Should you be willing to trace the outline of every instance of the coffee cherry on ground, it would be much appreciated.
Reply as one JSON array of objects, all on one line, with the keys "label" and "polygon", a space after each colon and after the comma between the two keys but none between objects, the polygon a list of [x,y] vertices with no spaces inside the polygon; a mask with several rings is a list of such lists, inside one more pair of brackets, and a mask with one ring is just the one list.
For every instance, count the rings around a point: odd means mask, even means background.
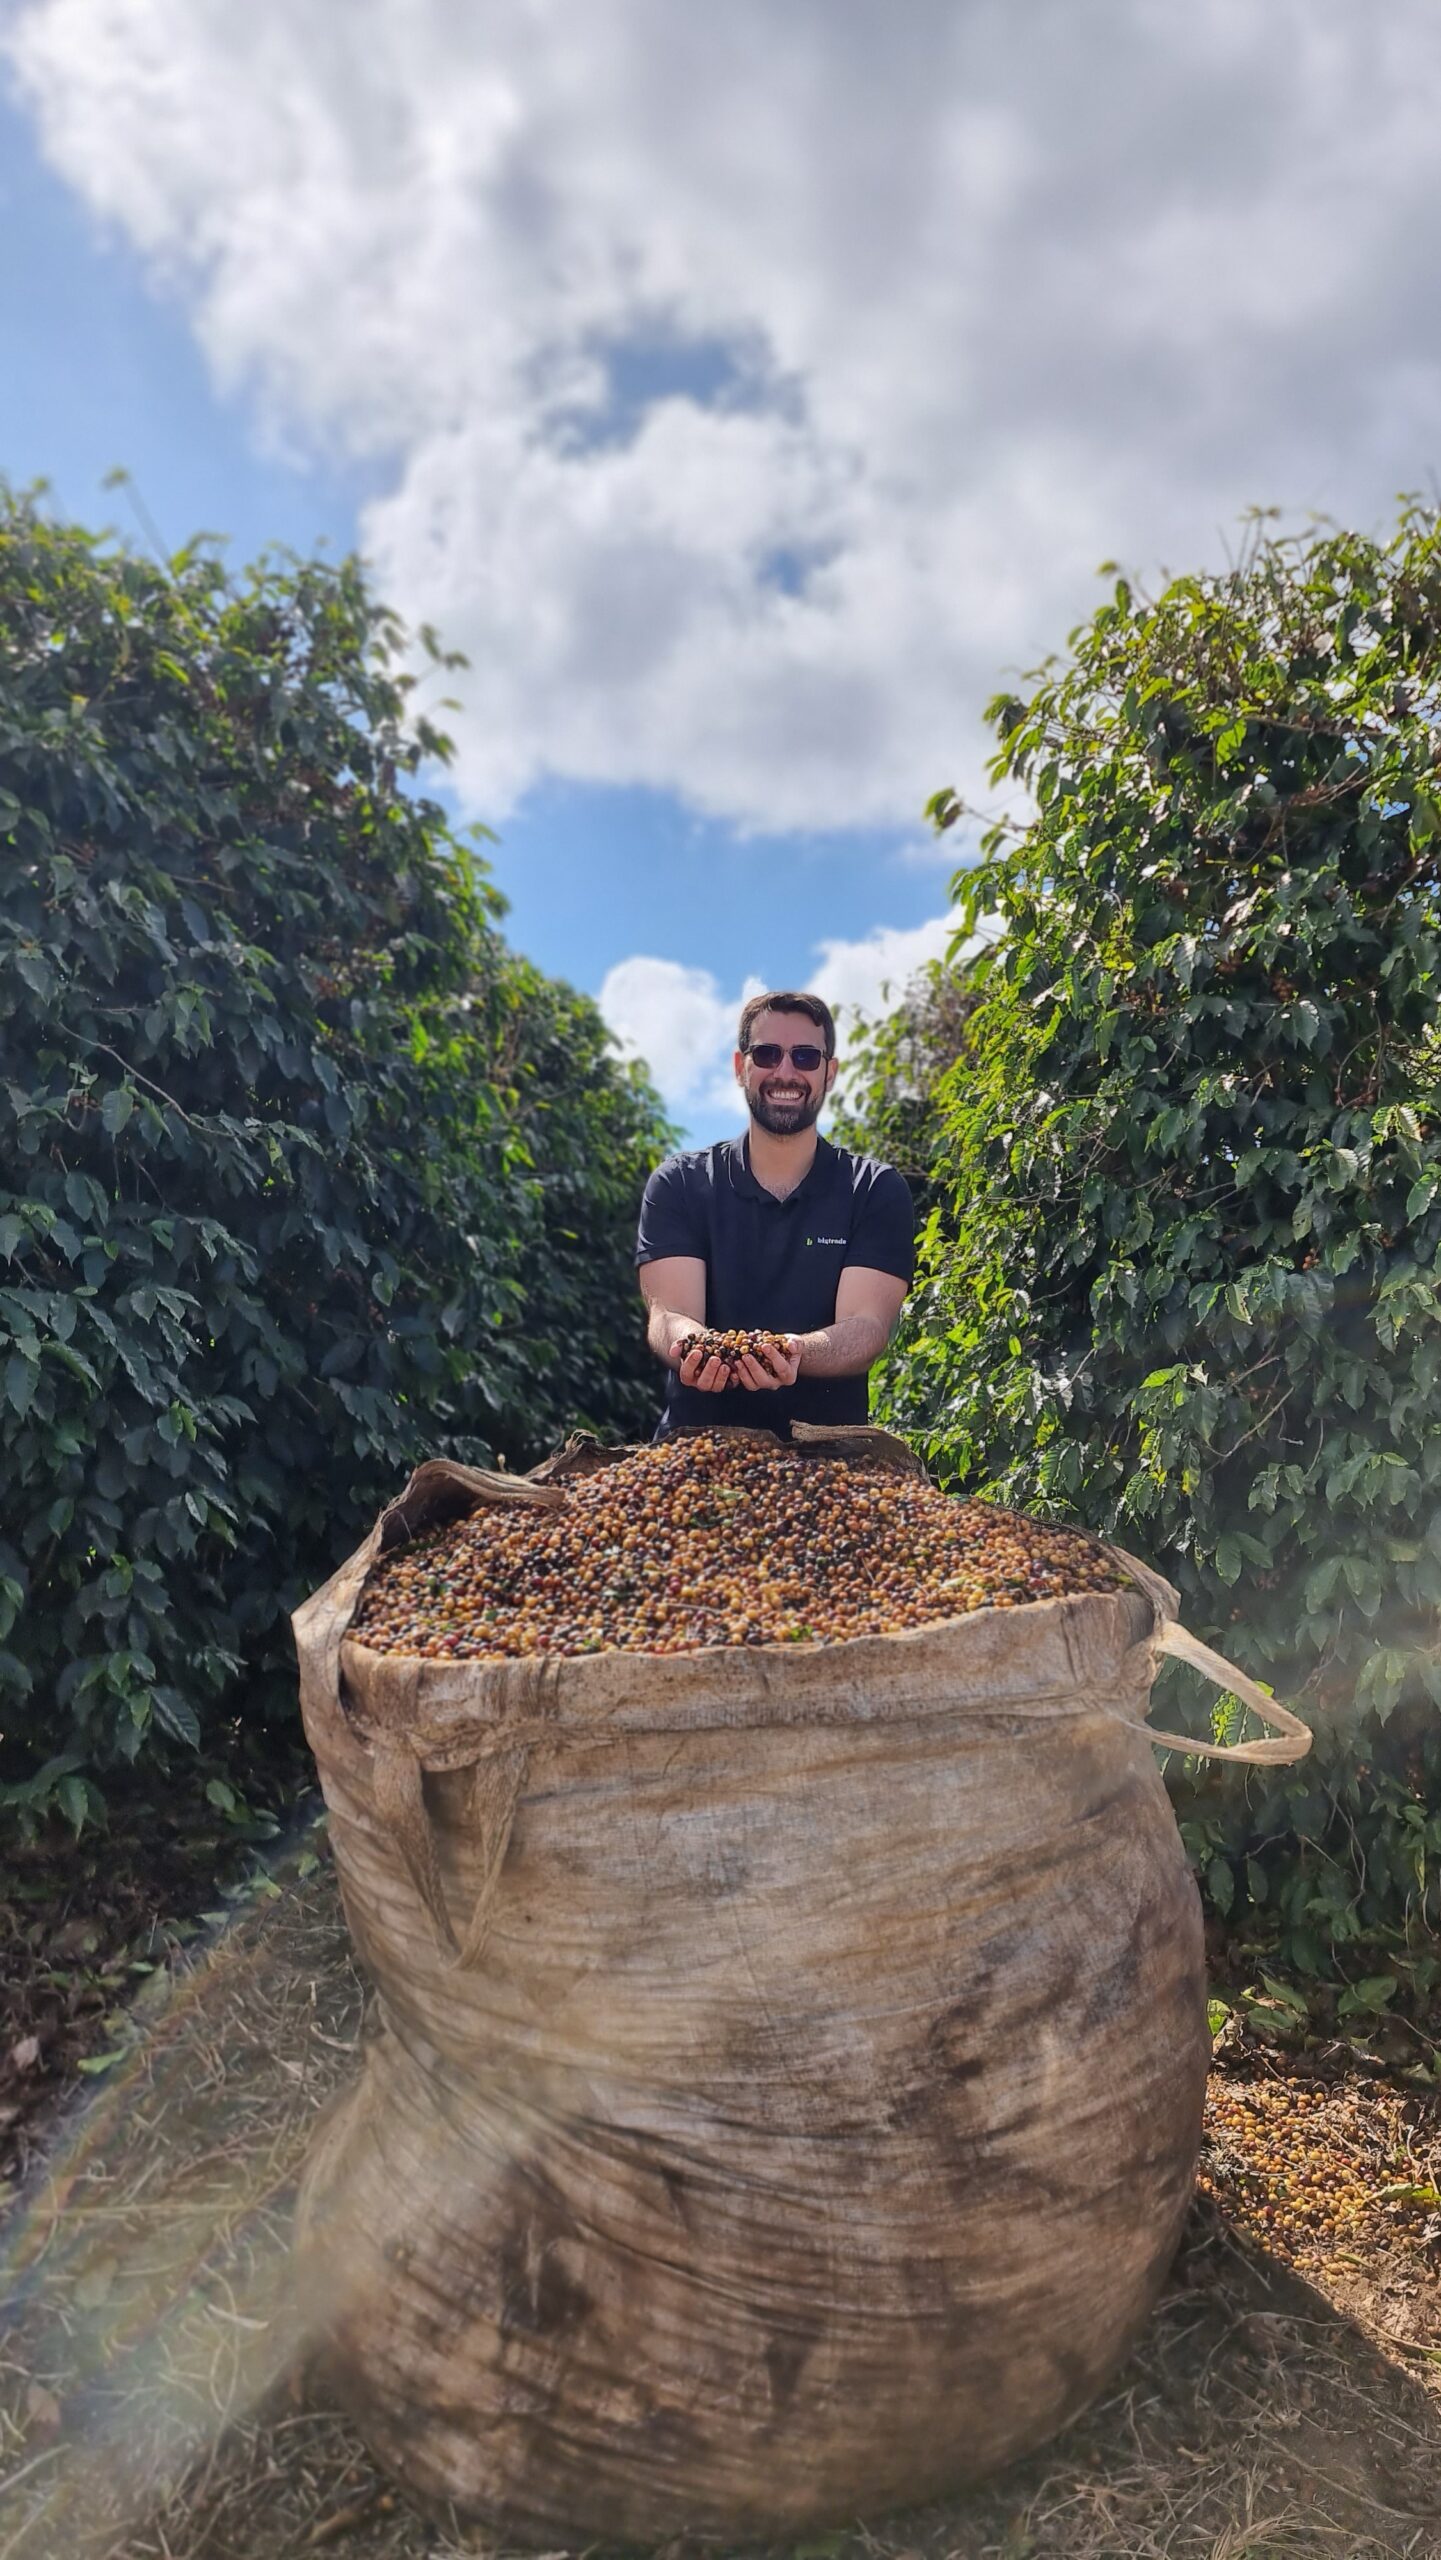
[{"label": "coffee cherry on ground", "polygon": [[1012,1608],[1055,1596],[1124,1590],[1128,1579],[1085,1532],[1044,1526],[991,1504],[948,1497],[920,1479],[799,1453],[782,1443],[717,1432],[680,1436],[638,1450],[606,1469],[567,1481],[558,1507],[487,1507],[422,1535],[372,1567],[350,1635],[373,1651],[441,1659],[577,1655],[616,1650],[665,1655],[717,1647],[841,1642],[930,1624],[987,1607]]},{"label": "coffee cherry on ground", "polygon": [[[1368,2081],[1307,2081],[1271,2062],[1267,2077],[1248,2080],[1213,2071],[1207,2094],[1206,2133],[1198,2185],[1241,2238],[1292,2265],[1309,2266],[1360,2247],[1373,2254],[1389,2242],[1423,2238],[1436,2209],[1441,2155],[1433,2120],[1400,2094]],[[1408,2118],[1419,2111],[1424,2116],[1420,2139]]]},{"label": "coffee cherry on ground", "polygon": [[705,1328],[698,1328],[683,1338],[679,1346],[682,1360],[687,1359],[693,1350],[700,1350],[705,1360],[719,1359],[728,1372],[727,1384],[734,1384],[743,1358],[749,1354],[765,1366],[767,1351],[785,1350],[785,1337],[770,1330],[737,1330],[721,1331]]}]

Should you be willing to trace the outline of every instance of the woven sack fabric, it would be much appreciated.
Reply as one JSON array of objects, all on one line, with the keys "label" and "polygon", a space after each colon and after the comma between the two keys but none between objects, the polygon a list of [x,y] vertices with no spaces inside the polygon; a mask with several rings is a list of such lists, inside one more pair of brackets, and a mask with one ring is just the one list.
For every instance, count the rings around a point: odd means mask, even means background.
[{"label": "woven sack fabric", "polygon": [[[1126,1592],[1044,1602],[840,1645],[475,1663],[382,1658],[346,1635],[374,1557],[429,1524],[487,1504],[564,1502],[566,1471],[620,1454],[583,1451],[521,1480],[430,1462],[296,1621],[305,1726],[323,1784],[349,1931],[378,1999],[360,2081],[322,2128],[300,2200],[300,2272],[314,2311],[318,2380],[412,2493],[483,2518],[511,2540],[657,2542],[678,2533],[773,2536],[951,2492],[1046,2439],[1086,2405],[1125,2355],[1161,2289],[1193,2187],[1208,2057],[1200,1908],[1143,1721],[1175,1594],[1139,1565]],[[848,1438],[858,1460],[914,1464],[866,1432]]]}]

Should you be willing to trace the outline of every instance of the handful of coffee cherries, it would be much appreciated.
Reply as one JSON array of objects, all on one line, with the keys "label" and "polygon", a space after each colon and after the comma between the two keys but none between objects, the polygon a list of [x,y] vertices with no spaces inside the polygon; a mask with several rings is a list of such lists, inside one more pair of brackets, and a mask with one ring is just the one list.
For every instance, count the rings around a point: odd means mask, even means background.
[{"label": "handful of coffee cherries", "polygon": [[719,1330],[699,1328],[683,1338],[679,1346],[682,1363],[698,1350],[704,1361],[718,1359],[728,1372],[727,1384],[735,1384],[743,1360],[749,1356],[765,1368],[771,1368],[770,1353],[779,1353],[784,1360],[788,1349],[786,1337],[771,1330]]}]

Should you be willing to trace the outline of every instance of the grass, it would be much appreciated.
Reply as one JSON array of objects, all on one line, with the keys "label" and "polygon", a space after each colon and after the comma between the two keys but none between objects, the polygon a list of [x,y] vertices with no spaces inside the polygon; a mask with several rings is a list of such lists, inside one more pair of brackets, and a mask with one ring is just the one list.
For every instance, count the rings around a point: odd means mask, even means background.
[{"label": "grass", "polygon": [[[4,2233],[7,2321],[0,2343],[0,2560],[293,2560],[331,2550],[350,2560],[453,2560],[498,2547],[459,2518],[422,2517],[381,2474],[344,2418],[306,2403],[295,2381],[305,2318],[287,2283],[290,2202],[299,2166],[327,2102],[353,2077],[366,2003],[349,1958],[329,1863],[299,1874],[310,1844],[301,1841],[276,1866],[277,1895],[248,1902],[213,1941],[195,1940],[148,1982],[125,2057],[79,2091],[37,2151]],[[1348,2185],[1345,2214],[1266,2215],[1277,2110],[1243,2094],[1282,2086],[1293,2064],[1235,2041],[1217,2091],[1205,2178],[1166,2296],[1137,2353],[1102,2401],[1059,2441],[976,2496],[804,2542],[805,2560],[1436,2560],[1441,2551],[1441,2244],[1426,2203],[1439,2131],[1433,2103],[1377,2078],[1307,2084],[1308,2159]]]}]

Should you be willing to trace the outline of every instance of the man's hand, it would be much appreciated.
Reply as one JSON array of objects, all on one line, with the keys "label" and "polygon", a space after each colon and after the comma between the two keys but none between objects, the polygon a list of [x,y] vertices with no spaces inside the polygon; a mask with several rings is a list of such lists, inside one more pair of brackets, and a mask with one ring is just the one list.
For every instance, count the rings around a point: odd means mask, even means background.
[{"label": "man's hand", "polygon": [[746,1354],[739,1363],[736,1374],[739,1383],[752,1390],[774,1390],[794,1385],[799,1369],[801,1356],[801,1343],[795,1335],[786,1334],[767,1348],[763,1358],[755,1354]]},{"label": "man's hand", "polygon": [[682,1384],[706,1392],[719,1392],[736,1385],[771,1390],[794,1381],[801,1347],[797,1338],[762,1328],[737,1328],[720,1331],[690,1327],[676,1334],[668,1354]]},{"label": "man's hand", "polygon": [[698,1344],[677,1361],[677,1374],[682,1385],[695,1388],[704,1393],[719,1392],[730,1386],[731,1373],[726,1363],[714,1355],[707,1356],[702,1345]]}]

